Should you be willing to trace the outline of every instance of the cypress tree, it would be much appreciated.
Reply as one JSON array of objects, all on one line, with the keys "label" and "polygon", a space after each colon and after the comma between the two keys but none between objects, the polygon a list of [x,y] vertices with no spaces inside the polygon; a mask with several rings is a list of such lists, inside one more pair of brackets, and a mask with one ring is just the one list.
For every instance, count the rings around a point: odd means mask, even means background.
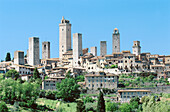
[{"label": "cypress tree", "polygon": [[11,57],[9,52],[8,52],[5,59],[7,61],[11,61]]},{"label": "cypress tree", "polygon": [[100,89],[99,97],[98,98],[97,111],[98,112],[105,112],[105,101],[103,97],[103,93]]},{"label": "cypress tree", "polygon": [[33,78],[35,79],[40,78],[40,75],[37,69],[38,68],[35,68],[33,74]]}]

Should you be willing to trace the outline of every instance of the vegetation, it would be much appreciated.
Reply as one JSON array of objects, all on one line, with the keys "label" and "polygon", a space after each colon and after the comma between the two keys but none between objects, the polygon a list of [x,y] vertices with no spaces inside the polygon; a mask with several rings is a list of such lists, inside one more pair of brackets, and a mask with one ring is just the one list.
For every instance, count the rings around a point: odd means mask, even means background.
[{"label": "vegetation", "polygon": [[119,104],[117,103],[112,102],[114,103],[110,102],[108,102],[106,105],[106,110],[110,112],[114,112],[118,110],[118,108]]},{"label": "vegetation", "polygon": [[0,112],[8,112],[8,109],[5,102],[1,101],[0,104]]},{"label": "vegetation", "polygon": [[61,83],[57,83],[56,86],[57,92],[57,96],[58,98],[62,98],[64,101],[68,101],[72,102],[79,98],[80,97],[80,93],[79,86],[76,82],[75,79],[69,78],[67,78],[63,80],[62,81]]},{"label": "vegetation", "polygon": [[37,68],[35,68],[33,74],[33,78],[36,79],[40,78],[40,76],[39,72]]},{"label": "vegetation", "polygon": [[105,112],[105,101],[103,97],[103,93],[100,91],[98,99],[97,110],[97,112]]},{"label": "vegetation", "polygon": [[77,112],[85,112],[86,111],[85,108],[84,102],[82,100],[78,100],[77,103]]},{"label": "vegetation", "polygon": [[84,75],[80,75],[75,78],[75,79],[77,82],[81,82],[85,81]]},{"label": "vegetation", "polygon": [[17,80],[19,78],[19,74],[16,70],[12,69],[8,71],[5,75],[7,78],[11,78]]},{"label": "vegetation", "polygon": [[118,67],[117,63],[115,66],[114,64],[110,66],[107,66],[104,68],[109,69],[110,67],[110,69],[114,68],[118,68]]},{"label": "vegetation", "polygon": [[5,61],[11,61],[11,57],[9,51],[6,56]]}]

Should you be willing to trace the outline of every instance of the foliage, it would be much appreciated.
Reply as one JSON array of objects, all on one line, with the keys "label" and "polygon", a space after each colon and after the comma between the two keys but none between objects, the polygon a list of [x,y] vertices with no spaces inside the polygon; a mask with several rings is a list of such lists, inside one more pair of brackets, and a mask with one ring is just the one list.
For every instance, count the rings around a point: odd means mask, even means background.
[{"label": "foliage", "polygon": [[57,93],[57,97],[61,98],[65,101],[71,101],[71,102],[76,100],[76,99],[80,97],[80,93],[79,86],[76,82],[75,79],[69,78],[67,78],[63,80],[62,81],[61,83],[57,83],[56,85]]},{"label": "foliage", "polygon": [[131,109],[130,104],[127,103],[123,103],[119,108],[120,111],[123,112],[131,112]]},{"label": "foliage", "polygon": [[103,95],[104,94],[100,91],[98,98],[97,111],[98,112],[105,112],[105,101]]},{"label": "foliage", "polygon": [[84,103],[88,103],[86,102],[90,103],[89,102],[93,103],[94,101],[91,97],[87,96],[88,97],[83,98]]},{"label": "foliage", "polygon": [[77,112],[85,112],[85,106],[83,101],[82,100],[78,100],[77,102],[77,106],[76,109],[77,107]]},{"label": "foliage", "polygon": [[35,84],[36,83],[31,83],[25,82],[22,84],[18,81],[13,80],[9,78],[10,79],[2,80],[0,83],[0,100],[2,100],[6,102],[7,103],[14,104],[15,101],[21,102],[25,102],[27,106],[33,107],[32,106],[35,102],[35,101],[37,98],[39,94],[39,85]]},{"label": "foliage", "polygon": [[11,57],[9,51],[6,56],[5,61],[11,61]]},{"label": "foliage", "polygon": [[156,102],[155,96],[147,96],[149,97],[145,97],[144,101],[143,99],[142,109],[143,107],[143,112],[169,112],[170,108],[169,103],[170,105],[170,101],[162,101]]},{"label": "foliage", "polygon": [[110,112],[116,112],[114,111],[118,110],[118,103],[113,103],[115,102],[111,103],[113,102],[110,102],[106,103],[106,110]]},{"label": "foliage", "polygon": [[12,69],[10,70],[7,72],[6,72],[5,76],[8,78],[12,78],[16,80],[19,78],[19,74],[16,70]]},{"label": "foliage", "polygon": [[37,68],[35,68],[33,74],[33,78],[36,79],[40,78],[40,76],[39,72]]},{"label": "foliage", "polygon": [[47,91],[46,91],[45,96],[48,100],[49,99],[55,100],[56,98],[56,93],[58,92],[49,90]]},{"label": "foliage", "polygon": [[84,75],[80,75],[75,78],[75,79],[77,82],[81,82],[85,81]]},{"label": "foliage", "polygon": [[1,101],[0,104],[0,112],[8,112],[8,109],[5,102]]}]

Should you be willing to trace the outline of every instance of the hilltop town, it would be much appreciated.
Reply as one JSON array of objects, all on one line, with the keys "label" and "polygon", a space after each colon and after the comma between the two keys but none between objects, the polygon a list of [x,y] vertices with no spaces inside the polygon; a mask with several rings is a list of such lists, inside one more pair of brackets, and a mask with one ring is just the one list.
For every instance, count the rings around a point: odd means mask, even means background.
[{"label": "hilltop town", "polygon": [[[77,33],[71,34],[71,22],[62,17],[61,22],[59,25],[59,58],[51,58],[50,54],[51,54],[50,42],[46,41],[42,42],[42,51],[40,52],[40,43],[39,42],[41,38],[37,37],[29,37],[29,44],[27,52],[15,50],[14,54],[14,58],[12,61],[9,52],[5,61],[0,62],[0,73],[4,75],[5,79],[10,78],[5,74],[8,74],[10,70],[15,70],[19,74],[18,78],[23,81],[28,81],[28,82],[34,78],[35,70],[40,76],[40,87],[41,91],[57,91],[57,84],[68,78],[78,79],[76,81],[82,94],[96,94],[100,93],[101,88],[105,94],[105,98],[111,100],[115,102],[122,102],[120,103],[130,102],[131,99],[137,97],[141,100],[143,96],[148,96],[152,94],[170,93],[170,88],[169,84],[170,80],[170,55],[166,55],[152,54],[148,52],[145,53],[141,52],[141,48],[140,41],[135,40],[132,44],[132,52],[129,50],[123,51],[125,50],[120,51],[121,46],[120,41],[121,36],[118,28],[113,28],[113,32],[109,32],[112,34],[112,46],[112,54],[107,54],[107,41],[100,41],[100,48],[97,48],[95,45],[88,48],[82,48],[83,41],[82,40],[83,36],[81,33]],[[40,59],[40,53],[42,54],[42,59]],[[113,95],[112,97],[109,97],[109,93]],[[97,52],[97,49],[100,49],[100,53]],[[91,98],[95,99],[95,95]],[[13,74],[11,77],[14,78]]]}]

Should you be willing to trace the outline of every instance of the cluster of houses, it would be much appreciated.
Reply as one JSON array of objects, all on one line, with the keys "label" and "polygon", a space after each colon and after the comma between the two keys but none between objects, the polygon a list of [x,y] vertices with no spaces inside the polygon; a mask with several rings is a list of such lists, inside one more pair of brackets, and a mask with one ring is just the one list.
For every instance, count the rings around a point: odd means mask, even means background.
[{"label": "cluster of houses", "polygon": [[[154,55],[150,53],[141,53],[140,41],[134,41],[132,51],[120,51],[120,36],[119,29],[115,28],[112,35],[112,47],[113,51],[112,54],[107,54],[107,41],[100,41],[100,55],[97,55],[97,46],[90,47],[90,52],[88,48],[82,48],[82,34],[78,33],[73,34],[73,49],[71,46],[71,25],[69,20],[65,20],[63,17],[59,26],[59,58],[50,58],[50,42],[42,42],[42,59],[39,58],[39,37],[33,37],[29,38],[29,45],[26,56],[24,56],[24,51],[14,51],[14,60],[6,62],[0,62],[0,73],[6,73],[8,70],[13,69],[17,70],[23,80],[28,80],[32,77],[35,66],[41,75],[43,80],[42,85],[42,89],[49,90],[47,89],[55,90],[56,83],[62,81],[65,77],[69,71],[73,77],[75,77],[83,74],[85,78],[85,82],[82,83],[84,88],[95,90],[99,88],[107,88],[109,89],[118,88],[118,79],[121,74],[140,73],[152,73],[156,74],[155,78],[159,80],[161,78],[166,78],[170,79],[170,56],[160,55]],[[131,90],[119,90],[118,92],[121,101],[123,97],[128,99],[132,97],[138,96],[143,97],[141,96],[150,94],[150,91],[146,90],[139,90],[135,91]],[[48,79],[43,78],[48,75]]]}]

